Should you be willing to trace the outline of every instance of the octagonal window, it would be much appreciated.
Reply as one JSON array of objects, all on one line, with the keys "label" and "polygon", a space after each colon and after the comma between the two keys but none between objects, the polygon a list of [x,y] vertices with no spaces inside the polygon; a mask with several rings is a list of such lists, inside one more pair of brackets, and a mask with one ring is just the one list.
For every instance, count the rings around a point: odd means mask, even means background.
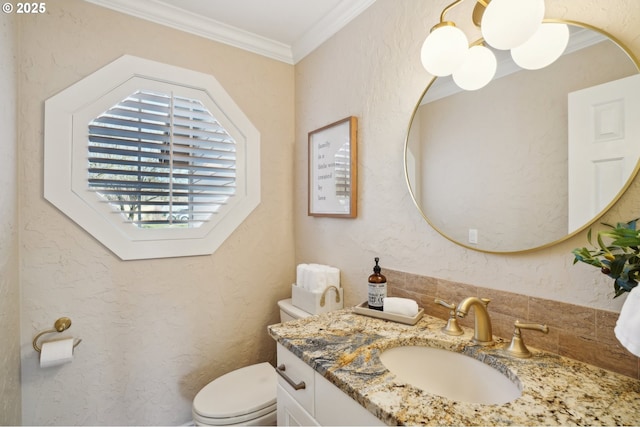
[{"label": "octagonal window", "polygon": [[260,202],[259,133],[213,76],[181,68],[129,56],[124,56],[45,101],[45,198],[80,225],[122,259],[137,259],[212,254]]},{"label": "octagonal window", "polygon": [[138,90],[113,106],[89,123],[88,136],[89,165],[88,172],[88,186],[121,213],[127,221],[140,228],[199,227],[223,207],[236,192],[236,142],[201,101],[169,94]]}]

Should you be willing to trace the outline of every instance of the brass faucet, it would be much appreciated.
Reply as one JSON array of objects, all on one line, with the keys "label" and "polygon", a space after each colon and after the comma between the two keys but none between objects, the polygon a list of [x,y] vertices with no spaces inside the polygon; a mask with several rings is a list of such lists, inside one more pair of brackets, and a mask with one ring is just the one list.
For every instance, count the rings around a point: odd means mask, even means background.
[{"label": "brass faucet", "polygon": [[465,317],[472,306],[474,307],[475,317],[475,325],[473,342],[479,345],[487,345],[493,343],[491,322],[487,308],[490,299],[473,297],[467,297],[459,303],[456,309],[457,316],[461,318]]}]

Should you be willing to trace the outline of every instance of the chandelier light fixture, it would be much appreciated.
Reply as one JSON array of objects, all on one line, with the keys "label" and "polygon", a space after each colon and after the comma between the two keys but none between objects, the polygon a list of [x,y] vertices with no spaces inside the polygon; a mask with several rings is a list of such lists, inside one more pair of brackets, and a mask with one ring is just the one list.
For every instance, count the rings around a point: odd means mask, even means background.
[{"label": "chandelier light fixture", "polygon": [[440,16],[440,22],[432,28],[421,48],[421,61],[424,67],[430,74],[440,77],[451,75],[455,83],[464,90],[476,90],[482,88],[492,80],[496,73],[497,63],[494,53],[486,45],[498,50],[511,50],[512,57],[518,66],[524,69],[533,70],[548,66],[561,56],[567,45],[569,37],[568,27],[564,24],[554,23],[543,23],[545,9],[544,0],[477,0],[472,17],[473,23],[480,28],[484,41],[471,46],[464,32],[452,21],[447,21],[445,15],[464,0],[456,0],[443,9]]}]

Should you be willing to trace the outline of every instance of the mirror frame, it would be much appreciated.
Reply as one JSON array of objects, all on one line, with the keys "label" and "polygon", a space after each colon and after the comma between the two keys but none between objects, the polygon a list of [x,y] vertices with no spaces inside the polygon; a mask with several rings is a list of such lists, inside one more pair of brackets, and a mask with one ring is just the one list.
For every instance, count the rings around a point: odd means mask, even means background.
[{"label": "mirror frame", "polygon": [[[456,240],[434,225],[424,212],[417,200],[410,182],[408,167],[409,138],[412,126],[422,100],[437,78],[434,75],[420,96],[416,105],[412,113],[406,133],[404,147],[404,166],[405,180],[410,194],[414,204],[424,219],[431,227],[448,240],[458,245],[478,252],[494,254],[520,254],[532,252],[558,244],[567,240],[589,228],[617,203],[634,181],[640,170],[640,159],[636,162],[636,166],[621,189],[606,206],[589,221],[582,226],[560,238],[539,246],[517,250],[509,250],[505,251],[482,249]],[[554,23],[562,23],[575,26],[594,31],[602,35],[618,46],[629,58],[640,72],[640,61],[636,55],[624,44],[617,38],[605,31],[592,25],[577,21],[561,19],[544,19],[543,22]],[[484,42],[483,37],[469,44],[471,46]]]}]

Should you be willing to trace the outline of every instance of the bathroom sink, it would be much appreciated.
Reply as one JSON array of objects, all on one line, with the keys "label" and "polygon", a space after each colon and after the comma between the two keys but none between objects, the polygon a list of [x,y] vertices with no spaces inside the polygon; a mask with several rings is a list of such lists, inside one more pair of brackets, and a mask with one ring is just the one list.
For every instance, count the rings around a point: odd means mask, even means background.
[{"label": "bathroom sink", "polygon": [[402,346],[384,350],[379,357],[383,365],[400,380],[429,393],[441,396],[455,401],[472,403],[491,404],[503,404],[516,399],[522,394],[518,385],[513,382],[500,372],[478,360],[460,353],[436,348],[421,346]]}]

